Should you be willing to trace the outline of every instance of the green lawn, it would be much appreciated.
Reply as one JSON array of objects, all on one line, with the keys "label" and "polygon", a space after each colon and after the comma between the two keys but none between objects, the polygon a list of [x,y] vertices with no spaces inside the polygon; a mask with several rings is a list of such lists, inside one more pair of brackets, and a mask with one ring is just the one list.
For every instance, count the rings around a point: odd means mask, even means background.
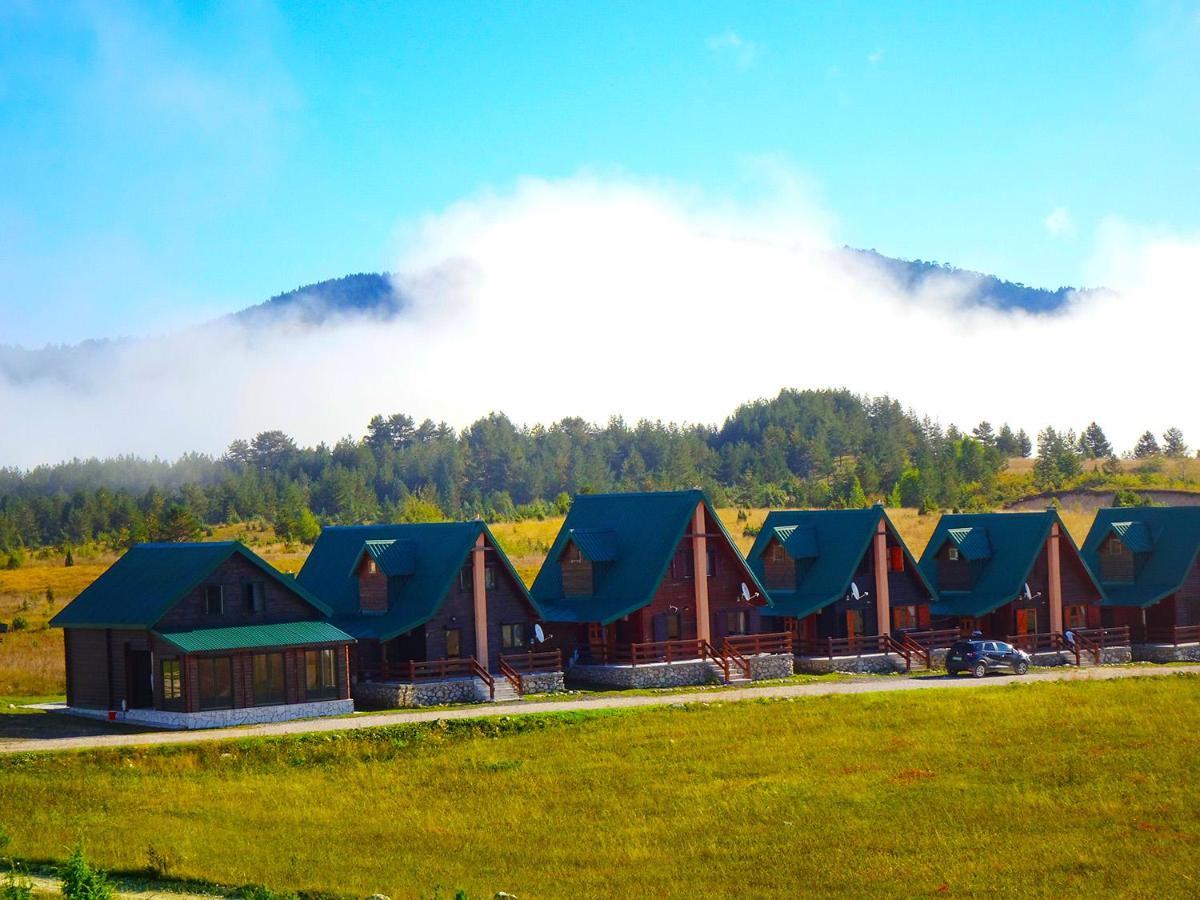
[{"label": "green lawn", "polygon": [[126,869],[142,868],[151,845],[172,860],[172,874],[231,884],[262,882],[274,888],[413,897],[462,888],[478,898],[506,890],[521,898],[837,894],[878,895],[951,894],[1196,896],[1200,841],[1200,677],[1180,675],[1112,682],[1025,684],[1015,681],[976,690],[857,695],[601,713],[549,711],[543,715],[235,743],[0,759],[0,823],[13,835],[12,853],[30,860],[62,858],[80,835],[99,864]]}]

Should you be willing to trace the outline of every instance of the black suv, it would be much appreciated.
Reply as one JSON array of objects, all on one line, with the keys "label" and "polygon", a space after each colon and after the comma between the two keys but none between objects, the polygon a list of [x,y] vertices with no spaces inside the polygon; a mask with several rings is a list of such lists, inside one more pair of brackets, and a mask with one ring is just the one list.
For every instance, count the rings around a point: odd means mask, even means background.
[{"label": "black suv", "polygon": [[1029,667],[1029,654],[1005,642],[990,640],[959,640],[951,647],[946,660],[947,670],[950,675],[956,675],[962,672],[969,672],[976,677],[982,677],[992,671],[1007,669],[1018,675],[1027,674]]}]

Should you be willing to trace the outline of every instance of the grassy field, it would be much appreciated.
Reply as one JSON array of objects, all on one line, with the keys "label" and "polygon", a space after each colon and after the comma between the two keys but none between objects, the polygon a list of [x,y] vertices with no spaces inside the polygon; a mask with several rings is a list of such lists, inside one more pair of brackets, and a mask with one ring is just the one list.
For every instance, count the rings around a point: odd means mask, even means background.
[{"label": "grassy field", "polygon": [[149,846],[172,861],[171,874],[233,884],[256,882],[283,889],[427,898],[436,885],[486,898],[503,889],[522,898],[822,894],[902,895],[1010,893],[1039,896],[1069,892],[1148,897],[1195,896],[1200,838],[1200,787],[1193,776],[1200,758],[1200,685],[1194,675],[1096,683],[1011,684],[977,690],[879,696],[865,695],[597,714],[567,712],[527,718],[401,727],[346,734],[0,760],[0,823],[13,834],[13,853],[28,860],[61,859],[80,836],[101,865],[130,871],[145,866]]},{"label": "grassy field", "polygon": [[[0,639],[0,694],[27,695],[62,693],[65,689],[61,633],[44,629],[46,621],[104,571],[116,558],[114,554],[76,552],[75,566],[65,567],[61,556],[45,553],[16,570],[0,570],[0,622],[12,623],[19,615],[26,627]],[[562,516],[544,519],[492,525],[492,529],[522,578],[531,584],[563,521]],[[282,571],[295,573],[302,566],[309,548],[280,541],[269,526],[252,522],[215,528],[210,540],[241,540]],[[918,558],[928,541],[939,517],[909,509],[895,509],[888,512],[912,551]],[[719,515],[743,552],[748,551],[754,539],[752,532],[760,527],[768,511],[764,509],[744,510],[745,519],[739,519],[738,509],[719,509]],[[1064,510],[1063,517],[1076,542],[1083,542],[1094,514]]]}]

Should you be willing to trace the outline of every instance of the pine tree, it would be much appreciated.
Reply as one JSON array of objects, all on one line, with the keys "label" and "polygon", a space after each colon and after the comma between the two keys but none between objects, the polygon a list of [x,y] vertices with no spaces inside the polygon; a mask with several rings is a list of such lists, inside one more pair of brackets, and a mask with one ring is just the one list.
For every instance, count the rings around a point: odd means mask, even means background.
[{"label": "pine tree", "polygon": [[1032,453],[1032,442],[1029,437],[1022,428],[1016,435],[1017,451],[1022,458],[1029,458]]},{"label": "pine tree", "polygon": [[1006,457],[1018,456],[1020,451],[1016,436],[1010,426],[1004,422],[996,436],[995,443],[996,448]]},{"label": "pine tree", "polygon": [[856,474],[852,480],[849,493],[847,500],[847,508],[860,509],[868,506],[868,500],[859,479]]},{"label": "pine tree", "polygon": [[991,424],[986,421],[981,421],[973,430],[973,436],[983,444],[990,447],[995,446],[997,440]]},{"label": "pine tree", "polygon": [[1135,458],[1142,459],[1149,458],[1160,454],[1160,449],[1157,441],[1152,432],[1147,431],[1142,434],[1134,448],[1134,454]]},{"label": "pine tree", "polygon": [[1085,458],[1092,459],[1103,459],[1112,455],[1113,450],[1102,429],[1093,421],[1084,430],[1080,437],[1080,451]]},{"label": "pine tree", "polygon": [[69,546],[66,551],[65,559],[64,564],[65,567],[70,567],[74,566],[74,561],[72,549]]},{"label": "pine tree", "polygon": [[1173,458],[1180,458],[1186,456],[1188,451],[1188,447],[1184,441],[1182,431],[1176,427],[1171,427],[1163,434],[1163,451],[1166,456]]}]

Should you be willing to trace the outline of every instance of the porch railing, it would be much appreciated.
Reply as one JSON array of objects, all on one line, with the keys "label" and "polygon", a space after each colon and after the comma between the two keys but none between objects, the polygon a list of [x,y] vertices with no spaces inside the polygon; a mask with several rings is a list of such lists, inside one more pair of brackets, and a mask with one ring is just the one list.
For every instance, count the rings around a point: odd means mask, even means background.
[{"label": "porch railing", "polygon": [[1130,629],[1126,626],[1087,628],[1071,629],[1071,633],[1075,638],[1079,646],[1080,651],[1092,654],[1095,664],[1099,665],[1103,660],[1103,649],[1110,647],[1127,647],[1130,642]]},{"label": "porch railing", "polygon": [[915,631],[903,631],[904,636],[912,643],[920,646],[927,651],[942,649],[949,649],[957,640],[961,639],[961,633],[957,628]]},{"label": "porch railing", "polygon": [[[742,672],[744,677],[748,679],[752,676],[750,663],[746,656],[733,641],[730,636],[723,639],[720,655],[726,659],[730,665],[736,665]],[[727,673],[726,681],[730,680]],[[748,636],[733,636],[737,637],[750,637]],[[760,651],[750,651],[755,653]],[[732,670],[727,668],[727,672]]]},{"label": "porch railing", "polygon": [[859,635],[854,637],[838,638],[829,637],[816,639],[797,637],[795,644],[796,655],[818,658],[824,657],[831,659],[841,656],[861,656],[865,654],[885,654],[893,651],[890,635]]},{"label": "porch railing", "polygon": [[697,639],[649,642],[641,642],[611,647],[601,641],[592,641],[589,646],[592,660],[597,663],[629,665],[635,667],[640,665],[689,661],[707,661],[719,666],[726,684],[730,680],[731,666],[735,665],[749,676],[749,662],[740,654],[720,653],[708,641]]},{"label": "porch railing", "polygon": [[562,658],[560,650],[553,650],[504,655],[500,659],[500,672],[512,685],[519,696],[524,694],[524,676],[533,673],[558,672],[562,670]]},{"label": "porch railing", "polygon": [[792,635],[788,632],[778,632],[774,633],[734,635],[727,635],[723,641],[723,646],[743,656],[747,656],[763,654],[787,654],[792,652]]},{"label": "porch railing", "polygon": [[451,678],[479,677],[489,689],[489,696],[494,699],[494,688],[495,682],[493,676],[472,657],[464,657],[429,661],[383,662],[375,667],[359,667],[359,678],[368,681],[392,681],[416,683],[444,680]]},{"label": "porch railing", "polygon": [[1031,633],[1006,636],[1006,641],[1016,647],[1028,653],[1050,652],[1066,650],[1075,654],[1077,666],[1080,657],[1078,642],[1073,647],[1067,644],[1062,634],[1057,632],[1048,632],[1044,633]]},{"label": "porch railing", "polygon": [[1183,643],[1193,643],[1200,642],[1200,625],[1190,625],[1186,626],[1170,626],[1148,627],[1146,631],[1147,642],[1152,643],[1172,644],[1176,646]]},{"label": "porch railing", "polygon": [[917,659],[923,663],[926,669],[932,668],[931,661],[931,649],[913,639],[909,632],[901,632],[897,639],[901,646],[908,650],[910,667],[912,659]]}]

